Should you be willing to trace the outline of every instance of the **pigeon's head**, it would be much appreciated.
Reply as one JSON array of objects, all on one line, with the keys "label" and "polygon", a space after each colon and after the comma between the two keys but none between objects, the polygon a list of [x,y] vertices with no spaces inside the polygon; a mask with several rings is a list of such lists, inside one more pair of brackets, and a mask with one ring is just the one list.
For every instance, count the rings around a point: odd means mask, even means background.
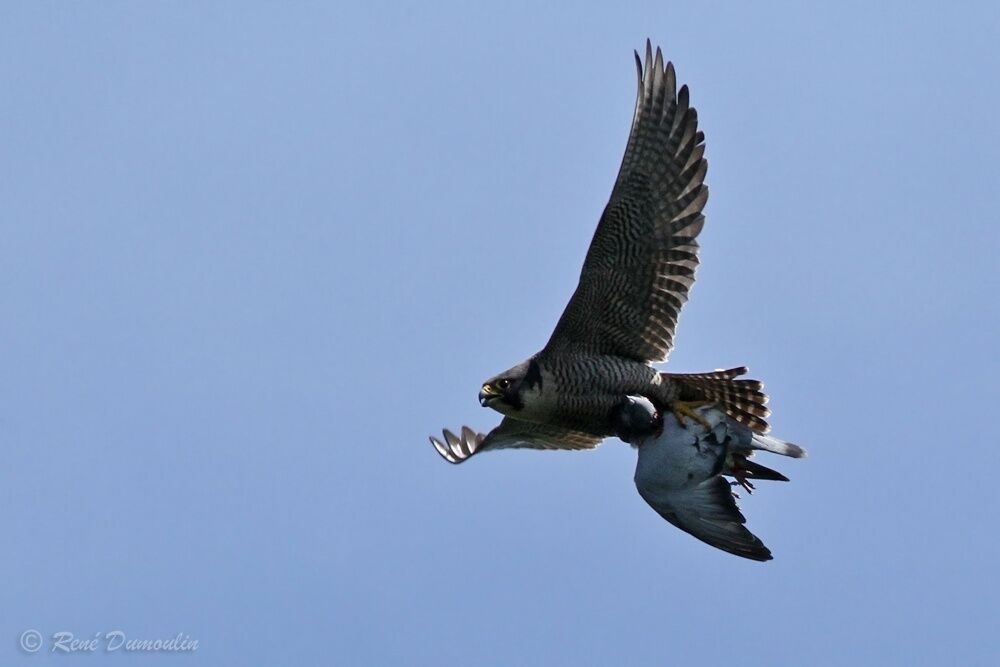
[{"label": "pigeon's head", "polygon": [[624,400],[613,408],[611,415],[611,423],[618,438],[632,445],[638,445],[643,438],[657,433],[662,429],[663,423],[662,416],[650,400],[642,396],[626,396]]},{"label": "pigeon's head", "polygon": [[490,407],[505,415],[513,414],[523,409],[530,393],[541,386],[541,373],[538,363],[532,358],[491,378],[484,383],[479,393],[480,404],[484,407]]}]

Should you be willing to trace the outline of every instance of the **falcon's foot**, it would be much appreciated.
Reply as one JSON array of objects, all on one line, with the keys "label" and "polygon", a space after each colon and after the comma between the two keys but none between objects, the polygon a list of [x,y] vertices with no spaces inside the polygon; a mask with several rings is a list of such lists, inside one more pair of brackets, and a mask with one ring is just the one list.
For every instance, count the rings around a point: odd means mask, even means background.
[{"label": "falcon's foot", "polygon": [[695,408],[701,407],[713,404],[713,401],[683,401],[677,400],[672,403],[670,408],[681,427],[686,427],[684,417],[689,417],[704,426],[707,430],[711,430],[711,425],[702,415],[695,411]]}]

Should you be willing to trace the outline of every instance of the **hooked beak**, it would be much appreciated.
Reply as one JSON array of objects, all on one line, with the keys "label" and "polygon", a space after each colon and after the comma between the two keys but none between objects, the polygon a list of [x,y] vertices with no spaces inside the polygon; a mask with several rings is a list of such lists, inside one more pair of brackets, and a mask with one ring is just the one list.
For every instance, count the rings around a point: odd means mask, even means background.
[{"label": "hooked beak", "polygon": [[499,398],[500,394],[490,385],[483,385],[481,390],[479,393],[479,401],[482,407],[487,407],[492,400]]}]

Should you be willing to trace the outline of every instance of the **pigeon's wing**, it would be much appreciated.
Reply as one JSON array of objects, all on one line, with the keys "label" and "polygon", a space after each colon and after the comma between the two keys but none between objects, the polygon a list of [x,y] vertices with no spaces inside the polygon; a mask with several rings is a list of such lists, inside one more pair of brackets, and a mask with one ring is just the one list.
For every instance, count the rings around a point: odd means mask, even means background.
[{"label": "pigeon's wing", "polygon": [[578,285],[542,354],[577,350],[594,354],[608,354],[651,362],[665,359],[672,347],[679,312],[686,301],[698,262],[696,238],[704,225],[703,209],[709,193],[703,182],[707,168],[704,152],[704,134],[697,129],[697,112],[690,106],[687,86],[677,89],[673,64],[664,64],[659,47],[654,55],[647,40],[644,67],[637,53],[638,91],[633,122],[622,164],[610,199],[598,225],[586,257]]},{"label": "pigeon's wing", "polygon": [[485,435],[464,426],[458,436],[445,428],[442,433],[444,440],[431,436],[430,441],[440,455],[450,463],[457,464],[480,452],[497,449],[516,448],[575,450],[593,449],[601,442],[601,437],[577,431],[505,417],[500,425]]},{"label": "pigeon's wing", "polygon": [[738,509],[729,483],[719,476],[714,476],[694,487],[666,492],[641,485],[637,479],[637,488],[643,499],[667,521],[709,545],[741,557],[759,561],[772,560],[772,555],[768,548],[744,526],[746,519]]}]

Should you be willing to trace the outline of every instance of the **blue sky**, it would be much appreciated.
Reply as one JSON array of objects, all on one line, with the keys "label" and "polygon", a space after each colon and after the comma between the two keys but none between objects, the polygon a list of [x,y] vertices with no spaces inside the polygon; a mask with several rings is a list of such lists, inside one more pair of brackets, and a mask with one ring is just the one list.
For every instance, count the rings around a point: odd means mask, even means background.
[{"label": "blue sky", "polygon": [[[573,5],[460,4],[8,3],[0,10],[0,348],[0,528],[2,664],[64,664],[47,643],[60,630],[85,638],[117,629],[134,638],[196,637],[193,656],[129,655],[129,664],[633,664],[991,664],[998,651],[997,429],[998,227],[1000,12],[995,3],[768,4],[657,2],[612,9]],[[763,484],[742,506],[776,559],[761,566],[713,550],[664,523],[634,492],[634,451],[612,440],[592,454],[502,452],[450,467],[426,443],[441,427],[491,428],[498,419],[475,401],[479,382],[541,348],[574,286],[584,253],[617,171],[634,103],[633,50],[649,36],[674,61],[706,131],[711,191],[698,276],[668,368],[690,372],[747,363],[772,394],[774,433],[809,447],[810,459],[767,461],[793,478],[791,484]],[[34,656],[17,649],[25,629],[37,629],[47,641]]]}]

